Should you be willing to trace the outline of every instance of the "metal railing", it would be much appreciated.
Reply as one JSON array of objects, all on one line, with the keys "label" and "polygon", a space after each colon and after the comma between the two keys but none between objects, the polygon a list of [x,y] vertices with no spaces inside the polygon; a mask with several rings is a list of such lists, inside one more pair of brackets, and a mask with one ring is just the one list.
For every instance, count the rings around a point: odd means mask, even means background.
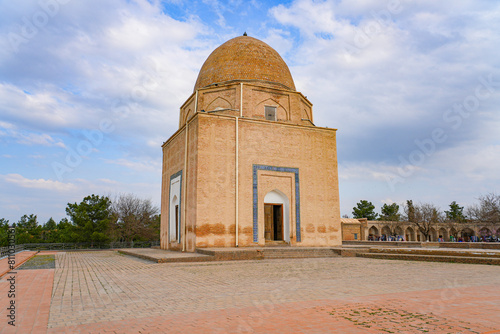
[{"label": "metal railing", "polygon": [[[135,241],[130,242],[121,242],[99,243],[89,243],[91,242],[83,243],[39,243],[21,244],[15,246],[15,252],[17,253],[24,250],[38,251],[45,250],[93,250],[106,249],[129,248],[148,248],[160,245],[160,241]],[[0,257],[8,256],[9,252],[9,247],[0,247]]]},{"label": "metal railing", "polygon": [[[9,255],[9,253],[10,247],[6,246],[7,247],[0,247],[0,258],[2,258]],[[14,249],[14,253],[16,253],[20,252],[24,250],[24,245],[22,244],[20,245],[15,245]]]}]

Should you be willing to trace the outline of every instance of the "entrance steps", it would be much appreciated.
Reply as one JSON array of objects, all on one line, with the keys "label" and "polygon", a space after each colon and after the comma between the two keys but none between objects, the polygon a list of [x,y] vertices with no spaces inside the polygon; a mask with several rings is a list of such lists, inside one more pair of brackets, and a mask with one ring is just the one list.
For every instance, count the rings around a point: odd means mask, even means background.
[{"label": "entrance steps", "polygon": [[194,252],[184,252],[149,248],[133,249],[117,249],[119,253],[136,257],[146,260],[159,263],[182,262],[196,262],[219,261],[244,260],[278,259],[291,258],[314,258],[329,257],[350,256],[355,255],[346,255],[344,251],[340,248],[320,247],[303,247],[277,246],[267,247],[249,247],[239,248],[235,247],[227,248],[200,248]]},{"label": "entrance steps", "polygon": [[272,259],[295,258],[307,258],[330,257],[337,257],[341,255],[341,252],[337,249],[325,247],[296,247],[284,246],[286,247],[272,246],[274,247],[228,248],[200,248],[196,250],[197,253],[205,255],[213,256],[215,261],[238,260],[249,260]]},{"label": "entrance steps", "polygon": [[397,260],[418,261],[447,262],[458,263],[479,264],[500,265],[500,251],[486,250],[465,250],[449,249],[417,248],[371,248],[366,252],[358,252],[356,256],[361,257],[381,259],[390,259]]}]

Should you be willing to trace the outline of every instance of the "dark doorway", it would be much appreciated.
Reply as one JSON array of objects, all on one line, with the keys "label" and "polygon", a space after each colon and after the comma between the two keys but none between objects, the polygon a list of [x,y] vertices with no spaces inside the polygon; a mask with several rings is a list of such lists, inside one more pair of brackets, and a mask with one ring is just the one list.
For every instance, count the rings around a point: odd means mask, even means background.
[{"label": "dark doorway", "polygon": [[176,240],[179,240],[179,205],[175,205],[175,226]]},{"label": "dark doorway", "polygon": [[265,218],[265,240],[274,241],[283,241],[283,204],[264,204]]}]

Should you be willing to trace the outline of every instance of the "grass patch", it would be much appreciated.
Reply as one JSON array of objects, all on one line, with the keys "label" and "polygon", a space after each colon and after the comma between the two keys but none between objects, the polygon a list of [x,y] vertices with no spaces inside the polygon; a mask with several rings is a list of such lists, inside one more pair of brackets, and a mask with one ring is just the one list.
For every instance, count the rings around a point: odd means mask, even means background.
[{"label": "grass patch", "polygon": [[36,255],[21,266],[18,268],[19,270],[36,269],[51,269],[55,268],[55,255]]}]

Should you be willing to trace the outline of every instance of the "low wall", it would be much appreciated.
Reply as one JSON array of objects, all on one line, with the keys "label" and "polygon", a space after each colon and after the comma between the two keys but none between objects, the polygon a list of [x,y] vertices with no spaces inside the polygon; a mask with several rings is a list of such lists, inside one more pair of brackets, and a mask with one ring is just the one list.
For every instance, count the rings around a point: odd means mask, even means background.
[{"label": "low wall", "polygon": [[408,242],[402,241],[343,241],[342,244],[344,246],[348,245],[365,246],[377,246],[398,247],[422,247],[422,243],[421,242],[417,242],[409,241]]},{"label": "low wall", "polygon": [[438,244],[440,248],[454,248],[475,249],[500,249],[500,243],[498,242],[442,242]]},{"label": "low wall", "polygon": [[342,245],[347,246],[349,245],[354,246],[374,246],[381,247],[379,246],[396,247],[419,247],[442,248],[448,248],[471,249],[496,249],[500,250],[500,243],[496,242],[431,242],[417,242],[411,241],[407,242],[403,241],[343,241]]}]

